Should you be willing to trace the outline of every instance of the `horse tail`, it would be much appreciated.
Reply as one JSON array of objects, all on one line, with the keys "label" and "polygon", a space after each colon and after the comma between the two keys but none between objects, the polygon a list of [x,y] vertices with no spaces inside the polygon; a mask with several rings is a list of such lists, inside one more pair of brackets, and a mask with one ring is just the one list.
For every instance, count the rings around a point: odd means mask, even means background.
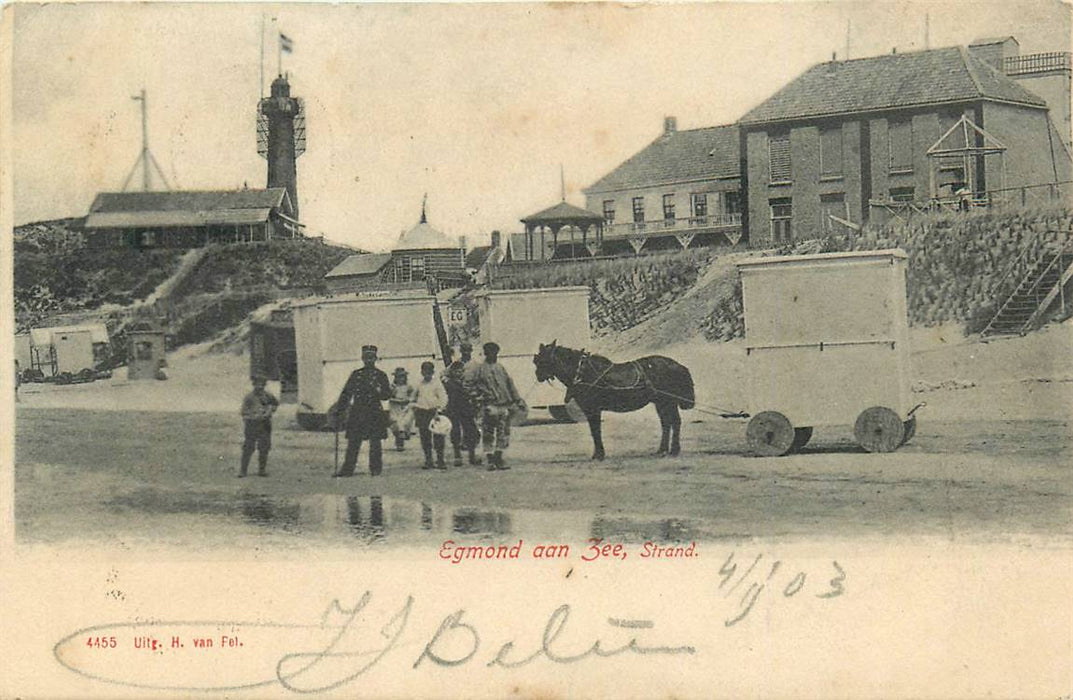
[{"label": "horse tail", "polygon": [[682,367],[684,375],[681,390],[679,394],[678,403],[679,407],[684,410],[694,409],[696,403],[694,385],[691,374],[687,368]]}]

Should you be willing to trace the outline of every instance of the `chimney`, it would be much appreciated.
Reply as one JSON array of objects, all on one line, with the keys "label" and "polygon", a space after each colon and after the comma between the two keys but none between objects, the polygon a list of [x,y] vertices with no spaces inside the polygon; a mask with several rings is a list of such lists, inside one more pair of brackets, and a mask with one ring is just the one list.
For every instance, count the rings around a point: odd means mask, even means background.
[{"label": "chimney", "polygon": [[500,248],[501,244],[501,232],[498,230],[493,230],[491,233],[491,246],[494,250]]},{"label": "chimney", "polygon": [[467,240],[465,235],[460,235],[458,241],[459,239],[459,247],[463,250],[467,250]]},{"label": "chimney", "polygon": [[677,124],[676,117],[672,116],[666,116],[664,119],[664,134],[665,136],[673,134],[677,131]]},{"label": "chimney", "polygon": [[1019,44],[1013,36],[999,38],[978,40],[969,45],[968,50],[977,58],[987,63],[1000,72],[1004,72],[1004,59],[1019,56]]}]

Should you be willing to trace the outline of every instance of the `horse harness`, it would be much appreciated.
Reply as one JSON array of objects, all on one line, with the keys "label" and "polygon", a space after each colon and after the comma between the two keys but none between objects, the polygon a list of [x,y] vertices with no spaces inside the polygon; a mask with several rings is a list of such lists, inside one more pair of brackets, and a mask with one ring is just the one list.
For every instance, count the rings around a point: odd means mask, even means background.
[{"label": "horse harness", "polygon": [[600,386],[599,383],[616,364],[608,359],[608,366],[600,372],[592,382],[582,382],[583,367],[586,359],[591,357],[590,353],[580,350],[575,375],[568,388],[571,392],[575,386],[587,387],[598,390],[632,391],[642,388],[655,389],[638,360],[633,360],[625,364],[633,365],[636,375],[636,379],[633,385],[624,387],[614,386]]}]

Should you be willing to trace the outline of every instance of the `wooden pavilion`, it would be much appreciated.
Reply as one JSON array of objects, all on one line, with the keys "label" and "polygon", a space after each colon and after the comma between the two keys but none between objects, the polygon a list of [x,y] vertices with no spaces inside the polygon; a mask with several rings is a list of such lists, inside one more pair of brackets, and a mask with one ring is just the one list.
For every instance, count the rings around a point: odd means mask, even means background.
[{"label": "wooden pavilion", "polygon": [[601,215],[562,201],[557,204],[520,220],[525,226],[525,244],[522,259],[528,261],[543,261],[557,259],[595,256],[599,253],[603,240],[604,219]]}]

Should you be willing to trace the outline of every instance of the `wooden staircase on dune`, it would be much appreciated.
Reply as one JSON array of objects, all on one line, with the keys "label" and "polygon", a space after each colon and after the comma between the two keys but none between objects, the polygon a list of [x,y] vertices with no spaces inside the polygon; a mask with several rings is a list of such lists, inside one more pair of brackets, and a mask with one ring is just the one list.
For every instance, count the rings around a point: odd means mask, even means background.
[{"label": "wooden staircase on dune", "polygon": [[1052,248],[1041,251],[1030,260],[1022,261],[1021,269],[1025,270],[1011,293],[982,332],[982,336],[1023,335],[1038,326],[1043,317],[1057,300],[1065,307],[1072,299],[1067,299],[1069,282],[1073,277],[1073,246],[1066,244],[1056,250]]}]

